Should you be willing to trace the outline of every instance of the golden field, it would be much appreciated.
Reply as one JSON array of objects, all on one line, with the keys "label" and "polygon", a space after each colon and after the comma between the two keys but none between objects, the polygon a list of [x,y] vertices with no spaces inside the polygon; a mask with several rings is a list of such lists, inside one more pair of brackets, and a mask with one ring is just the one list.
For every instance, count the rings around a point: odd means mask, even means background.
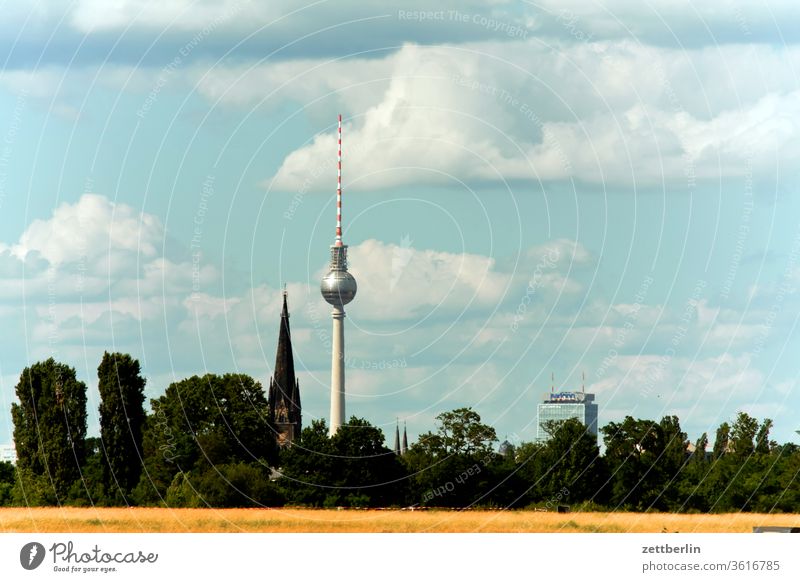
[{"label": "golden field", "polygon": [[645,533],[673,532],[698,533],[751,532],[754,525],[800,526],[800,515],[731,514],[695,515],[661,513],[576,513],[564,514],[526,511],[370,510],[249,509],[88,508],[0,508],[0,532],[135,532],[268,532],[297,533],[345,532],[378,533],[382,532],[405,533],[479,532],[520,533],[524,532],[573,533],[597,532],[614,533],[632,532]]}]

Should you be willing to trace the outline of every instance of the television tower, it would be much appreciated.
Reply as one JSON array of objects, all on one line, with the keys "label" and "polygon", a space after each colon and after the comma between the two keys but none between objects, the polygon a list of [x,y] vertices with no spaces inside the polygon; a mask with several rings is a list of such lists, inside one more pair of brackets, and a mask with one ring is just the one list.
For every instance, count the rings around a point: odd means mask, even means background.
[{"label": "television tower", "polygon": [[332,359],[330,425],[329,436],[333,436],[345,422],[345,406],[344,333],[343,322],[345,315],[344,306],[352,301],[356,295],[357,287],[355,279],[347,270],[347,246],[342,241],[342,222],[341,218],[342,204],[341,169],[342,118],[340,113],[338,117],[337,219],[335,243],[330,248],[330,269],[321,282],[321,292],[324,299],[333,306],[332,313],[333,326],[332,333]]}]

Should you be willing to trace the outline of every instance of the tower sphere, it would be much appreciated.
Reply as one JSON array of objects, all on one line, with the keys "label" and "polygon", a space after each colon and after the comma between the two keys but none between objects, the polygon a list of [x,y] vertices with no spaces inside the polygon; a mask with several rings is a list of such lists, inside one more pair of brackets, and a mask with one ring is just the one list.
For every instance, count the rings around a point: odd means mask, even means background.
[{"label": "tower sphere", "polygon": [[325,301],[334,306],[342,306],[351,302],[355,297],[357,290],[356,280],[349,272],[342,270],[331,270],[323,279],[321,283],[321,292]]}]

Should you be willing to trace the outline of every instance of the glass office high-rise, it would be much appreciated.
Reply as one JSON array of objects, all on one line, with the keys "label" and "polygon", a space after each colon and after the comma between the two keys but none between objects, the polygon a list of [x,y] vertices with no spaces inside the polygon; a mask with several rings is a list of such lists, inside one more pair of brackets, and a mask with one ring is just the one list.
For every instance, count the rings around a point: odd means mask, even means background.
[{"label": "glass office high-rise", "polygon": [[541,442],[548,440],[550,436],[545,429],[545,423],[551,420],[555,421],[575,418],[585,425],[590,433],[598,435],[598,406],[594,401],[594,394],[582,392],[559,392],[548,394],[543,402],[538,405],[538,421],[537,440]]}]

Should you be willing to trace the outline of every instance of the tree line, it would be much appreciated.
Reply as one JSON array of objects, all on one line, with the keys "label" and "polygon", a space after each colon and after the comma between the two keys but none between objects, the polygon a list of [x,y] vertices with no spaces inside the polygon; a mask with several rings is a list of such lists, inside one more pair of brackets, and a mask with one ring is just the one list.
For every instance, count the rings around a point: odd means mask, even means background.
[{"label": "tree line", "polygon": [[717,429],[712,450],[705,433],[691,446],[676,416],[665,416],[659,421],[628,417],[600,428],[605,450],[602,455],[596,439],[577,419],[547,423],[548,441],[498,446],[496,433],[472,408],[460,408],[437,415],[435,429],[421,435],[403,456],[389,450],[382,430],[354,416],[331,438],[324,420],[313,421],[292,445],[279,450],[269,418],[268,405],[261,383],[244,374],[194,376],[169,385],[162,396],[150,400],[150,412],[145,411],[145,383],[138,361],[126,354],[105,353],[98,368],[100,436],[87,438],[86,385],[76,379],[75,369],[51,359],[25,368],[16,387],[17,402],[11,405],[18,464],[0,463],[0,505],[64,505],[206,507],[306,506],[311,507],[477,507],[554,509],[563,504],[579,509],[693,512],[796,512],[800,510],[800,448],[793,443],[779,445],[769,438],[772,420],[758,420],[743,412]]}]

